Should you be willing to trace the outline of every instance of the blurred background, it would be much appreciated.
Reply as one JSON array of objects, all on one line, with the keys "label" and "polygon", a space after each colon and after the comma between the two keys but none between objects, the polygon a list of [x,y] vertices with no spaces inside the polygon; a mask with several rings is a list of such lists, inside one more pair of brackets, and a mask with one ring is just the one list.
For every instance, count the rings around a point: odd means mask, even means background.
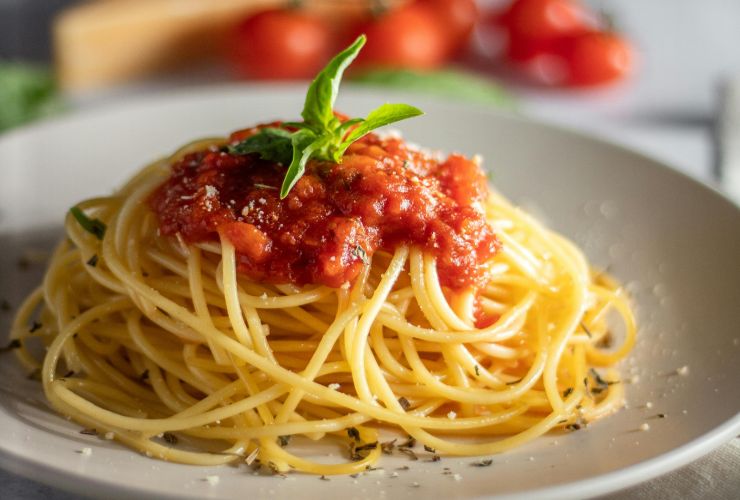
[{"label": "blurred background", "polygon": [[[360,33],[368,33],[369,42],[348,77],[358,84],[430,94],[530,116],[595,134],[646,153],[694,177],[740,195],[740,0],[725,0],[151,0],[0,0],[0,138],[18,127],[44,118],[125,102],[138,96],[203,85],[280,80],[308,80],[336,52]],[[0,490],[15,491],[19,498],[74,498],[0,470]],[[710,471],[734,463],[726,455],[695,473],[711,483]]]},{"label": "blurred background", "polygon": [[726,115],[740,108],[732,97],[740,67],[740,1],[729,0],[441,0],[0,0],[0,132],[42,117],[126,100],[133,96],[176,88],[229,82],[309,79],[334,53],[363,31],[370,39],[350,77],[361,84],[436,94],[445,99],[460,99],[506,109],[585,130],[641,150],[708,182],[723,165],[739,163],[736,134],[727,128],[740,120]]}]

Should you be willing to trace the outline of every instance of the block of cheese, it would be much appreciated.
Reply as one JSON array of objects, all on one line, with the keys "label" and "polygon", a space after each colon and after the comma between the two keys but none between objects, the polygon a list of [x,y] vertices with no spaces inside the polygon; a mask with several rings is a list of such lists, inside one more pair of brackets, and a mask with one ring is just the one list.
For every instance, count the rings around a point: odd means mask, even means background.
[{"label": "block of cheese", "polygon": [[[116,84],[164,72],[183,65],[210,59],[217,61],[222,54],[225,38],[234,25],[251,12],[261,8],[287,4],[285,0],[99,0],[80,4],[65,11],[56,19],[54,30],[55,62],[60,86],[67,90],[80,90]],[[346,22],[346,18],[367,11],[368,0],[316,0],[308,3],[308,8],[325,16],[333,23]]]}]

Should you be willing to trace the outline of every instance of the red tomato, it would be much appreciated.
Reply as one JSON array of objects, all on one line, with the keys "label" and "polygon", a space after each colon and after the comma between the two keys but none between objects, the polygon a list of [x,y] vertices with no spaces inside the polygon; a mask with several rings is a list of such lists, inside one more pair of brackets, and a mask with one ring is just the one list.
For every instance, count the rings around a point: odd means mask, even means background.
[{"label": "red tomato", "polygon": [[449,47],[445,33],[445,27],[433,11],[424,4],[414,3],[388,11],[375,20],[362,27],[359,31],[367,35],[368,41],[357,59],[357,66],[375,66],[416,69],[429,69],[437,67],[444,63],[449,53]]},{"label": "red tomato", "polygon": [[426,5],[433,10],[445,27],[445,31],[448,38],[450,53],[454,55],[459,53],[467,46],[474,27],[478,19],[479,13],[475,0],[417,0],[418,3]]},{"label": "red tomato", "polygon": [[587,27],[587,13],[581,4],[575,0],[515,0],[504,16],[506,25],[513,34],[538,39],[551,39],[584,31]]},{"label": "red tomato", "polygon": [[242,76],[260,79],[299,79],[312,78],[330,58],[333,49],[331,34],[321,19],[295,9],[271,9],[262,11],[246,19],[237,26],[233,36],[231,50],[236,69]]},{"label": "red tomato", "polygon": [[564,36],[574,35],[588,30],[588,14],[581,4],[574,0],[516,0],[507,11],[498,17],[498,21],[506,30],[508,37],[507,55],[511,60],[519,62],[526,62],[547,51],[555,40]]},{"label": "red tomato", "polygon": [[592,31],[563,39],[557,43],[553,52],[564,59],[567,72],[563,84],[574,86],[590,86],[608,83],[624,78],[633,71],[634,63],[634,53],[630,44],[618,34]]}]

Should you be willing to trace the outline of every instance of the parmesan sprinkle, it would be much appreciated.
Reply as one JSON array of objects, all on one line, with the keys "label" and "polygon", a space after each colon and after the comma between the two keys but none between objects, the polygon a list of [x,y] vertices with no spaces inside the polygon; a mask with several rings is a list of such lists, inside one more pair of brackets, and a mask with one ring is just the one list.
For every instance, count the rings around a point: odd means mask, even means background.
[{"label": "parmesan sprinkle", "polygon": [[104,434],[104,439],[109,440],[113,440],[115,436],[116,435],[112,432],[108,432]]},{"label": "parmesan sprinkle", "polygon": [[78,452],[82,455],[87,457],[92,455],[92,450],[90,447],[87,447],[83,448]]},{"label": "parmesan sprinkle", "polygon": [[332,383],[328,385],[328,388],[332,390],[337,390],[340,388],[340,384],[338,383]]},{"label": "parmesan sprinkle", "polygon": [[205,477],[205,481],[208,482],[209,485],[213,486],[218,484],[220,480],[220,477],[216,475],[210,475]]},{"label": "parmesan sprinkle", "polygon": [[456,419],[457,415],[456,412],[452,411],[451,411],[447,414],[447,418],[451,420],[452,420]]},{"label": "parmesan sprinkle", "polygon": [[676,370],[676,373],[681,376],[685,376],[688,375],[689,371],[689,369],[688,365],[684,365]]},{"label": "parmesan sprinkle", "polygon": [[640,431],[647,431],[651,428],[650,427],[648,423],[644,423],[640,425],[639,428]]}]

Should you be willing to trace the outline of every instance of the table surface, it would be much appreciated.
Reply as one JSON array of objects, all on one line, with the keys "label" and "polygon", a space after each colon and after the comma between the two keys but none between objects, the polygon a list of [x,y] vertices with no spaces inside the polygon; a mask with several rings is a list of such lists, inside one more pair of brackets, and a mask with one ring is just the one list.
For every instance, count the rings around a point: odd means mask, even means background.
[{"label": "table surface", "polygon": [[[644,152],[706,182],[712,183],[713,142],[712,135],[718,88],[723,79],[740,74],[740,2],[735,0],[653,0],[646,2],[639,0],[595,0],[588,3],[605,9],[613,15],[619,28],[635,41],[640,51],[640,68],[636,77],[626,84],[615,88],[584,93],[523,88],[516,90],[527,113],[545,120],[584,130]],[[740,487],[740,437],[692,464],[667,475],[605,498],[736,498]],[[66,500],[76,496],[0,470],[0,498]],[[79,107],[90,107],[126,98],[147,91],[147,85],[118,90],[106,96],[88,99],[77,95]]]}]

